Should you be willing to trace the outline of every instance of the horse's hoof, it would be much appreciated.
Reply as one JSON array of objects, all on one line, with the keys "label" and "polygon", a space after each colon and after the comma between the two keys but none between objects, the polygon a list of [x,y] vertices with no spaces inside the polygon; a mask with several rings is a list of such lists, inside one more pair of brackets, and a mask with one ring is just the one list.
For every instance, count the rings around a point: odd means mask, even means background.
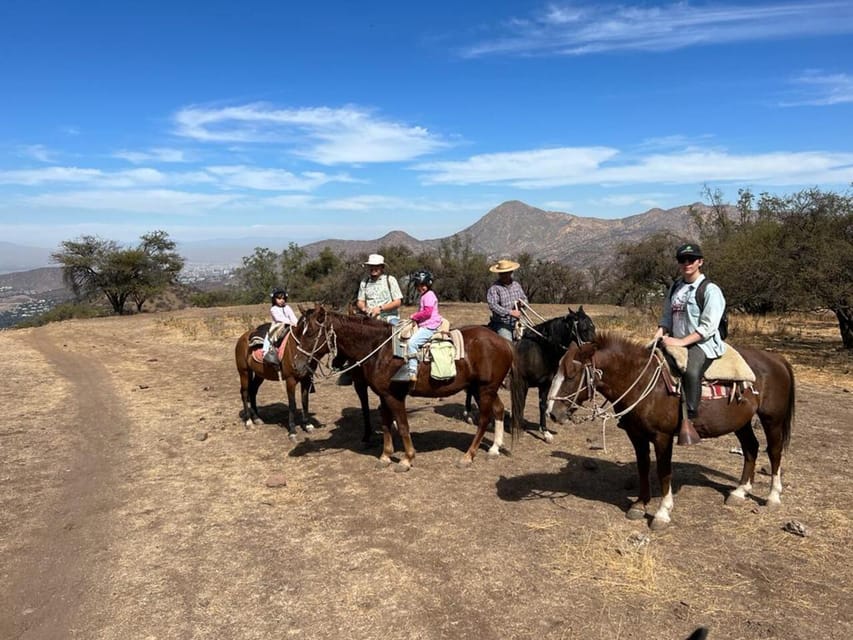
[{"label": "horse's hoof", "polygon": [[[263,424],[263,420],[258,417],[251,419],[251,423],[255,425],[261,425]],[[249,426],[249,421],[247,421],[247,426]]]},{"label": "horse's hoof", "polygon": [[376,469],[381,470],[387,469],[392,463],[391,459],[387,460],[379,459],[376,464]]},{"label": "horse's hoof", "polygon": [[644,508],[640,507],[631,507],[626,513],[626,518],[630,520],[641,520],[646,517],[646,513]]},{"label": "horse's hoof", "polygon": [[467,469],[472,466],[473,460],[466,457],[457,460],[456,467],[460,469]]},{"label": "horse's hoof", "polygon": [[298,440],[298,437],[296,433],[289,433],[288,436],[289,439],[295,442],[299,441]]},{"label": "horse's hoof", "polygon": [[730,493],[725,500],[725,506],[739,506],[745,504],[745,497],[732,493]]},{"label": "horse's hoof", "polygon": [[665,529],[670,525],[670,521],[663,520],[659,518],[654,518],[651,522],[650,526],[651,530],[656,531],[661,531]]},{"label": "horse's hoof", "polygon": [[244,423],[244,427],[247,429],[249,429],[253,426],[253,422],[250,420],[246,420]]},{"label": "horse's hoof", "polygon": [[781,501],[772,501],[768,500],[766,503],[766,508],[770,511],[775,511],[781,508]]},{"label": "horse's hoof", "polygon": [[492,447],[488,449],[487,453],[487,457],[491,459],[494,459],[499,457],[500,456],[500,452],[499,448],[495,447]]},{"label": "horse's hoof", "polygon": [[468,414],[463,414],[463,418],[466,423],[468,424],[472,424],[474,423],[472,415]]},{"label": "horse's hoof", "polygon": [[309,433],[313,432],[315,429],[315,427],[313,425],[309,424],[303,426],[304,431],[305,431]]},{"label": "horse's hoof", "polygon": [[394,473],[403,473],[407,472],[411,470],[411,465],[409,464],[397,463],[394,467]]},{"label": "horse's hoof", "polygon": [[552,443],[554,438],[552,434],[548,431],[547,430],[543,432],[543,437],[546,443]]}]

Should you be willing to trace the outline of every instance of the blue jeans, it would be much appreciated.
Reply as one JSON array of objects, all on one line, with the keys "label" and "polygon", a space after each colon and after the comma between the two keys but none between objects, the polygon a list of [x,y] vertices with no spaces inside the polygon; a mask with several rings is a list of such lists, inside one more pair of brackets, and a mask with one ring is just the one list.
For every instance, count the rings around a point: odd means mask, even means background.
[{"label": "blue jeans", "polygon": [[435,329],[429,329],[421,326],[412,336],[408,342],[407,352],[408,360],[408,370],[410,375],[417,375],[418,363],[416,355],[420,347],[424,345],[435,333]]}]

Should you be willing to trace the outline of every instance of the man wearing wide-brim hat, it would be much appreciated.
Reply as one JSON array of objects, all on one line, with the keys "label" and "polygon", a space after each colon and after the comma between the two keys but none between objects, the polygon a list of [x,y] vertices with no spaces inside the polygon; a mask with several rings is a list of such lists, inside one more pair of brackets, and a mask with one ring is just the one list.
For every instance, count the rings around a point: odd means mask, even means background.
[{"label": "man wearing wide-brim hat", "polygon": [[519,268],[519,263],[508,259],[502,259],[489,267],[490,272],[498,274],[498,280],[491,285],[487,292],[487,300],[491,313],[489,327],[508,340],[512,341],[515,325],[521,315],[518,306],[519,301],[527,302],[527,297],[521,285],[513,279],[513,272]]},{"label": "man wearing wide-brim hat", "polygon": [[395,277],[385,274],[385,261],[383,256],[379,254],[370,254],[364,265],[368,270],[368,275],[361,280],[357,297],[357,305],[360,310],[369,316],[383,320],[392,324],[399,322],[399,308],[402,303],[402,293]]}]

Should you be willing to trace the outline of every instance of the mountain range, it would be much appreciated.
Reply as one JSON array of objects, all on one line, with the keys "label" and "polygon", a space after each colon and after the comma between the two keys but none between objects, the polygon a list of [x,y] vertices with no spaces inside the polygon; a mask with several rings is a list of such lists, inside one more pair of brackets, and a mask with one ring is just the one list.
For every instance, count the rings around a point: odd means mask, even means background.
[{"label": "mountain range", "polygon": [[[517,200],[505,202],[494,208],[472,225],[448,237],[424,240],[419,240],[399,229],[374,240],[350,240],[330,239],[311,243],[301,246],[309,256],[314,257],[327,247],[338,254],[357,255],[375,252],[384,246],[405,246],[415,254],[436,249],[444,242],[455,237],[470,242],[472,249],[494,259],[528,253],[535,259],[552,260],[578,267],[604,263],[619,244],[638,241],[656,232],[669,231],[685,237],[694,237],[696,229],[689,212],[691,208],[706,215],[711,208],[701,203],[664,210],[657,208],[622,219],[607,219],[584,217],[562,212],[542,210]],[[178,244],[178,250],[189,264],[214,264],[222,266],[239,266],[243,256],[251,255],[256,247],[265,247],[279,252],[288,246],[288,240],[277,238],[245,238]],[[51,265],[50,258],[51,249],[23,246],[0,241],[0,273],[19,272]]]}]

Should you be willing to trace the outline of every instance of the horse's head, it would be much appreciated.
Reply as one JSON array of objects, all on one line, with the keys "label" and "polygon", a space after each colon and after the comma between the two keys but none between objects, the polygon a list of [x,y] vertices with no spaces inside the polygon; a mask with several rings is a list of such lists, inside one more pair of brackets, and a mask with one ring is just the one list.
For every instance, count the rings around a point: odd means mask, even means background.
[{"label": "horse's head", "polygon": [[298,342],[298,348],[294,360],[294,367],[298,375],[303,376],[313,369],[322,357],[328,354],[333,348],[331,344],[328,313],[324,307],[318,304],[312,309],[304,310],[293,333]]},{"label": "horse's head", "polygon": [[596,336],[596,328],[590,316],[588,316],[581,305],[575,313],[569,306],[566,318],[572,328],[572,340],[580,345],[594,341]]},{"label": "horse's head", "polygon": [[593,357],[597,348],[595,342],[580,344],[574,341],[560,361],[551,385],[548,396],[547,413],[552,420],[560,424],[564,423],[583,403],[591,397],[595,381]]}]

